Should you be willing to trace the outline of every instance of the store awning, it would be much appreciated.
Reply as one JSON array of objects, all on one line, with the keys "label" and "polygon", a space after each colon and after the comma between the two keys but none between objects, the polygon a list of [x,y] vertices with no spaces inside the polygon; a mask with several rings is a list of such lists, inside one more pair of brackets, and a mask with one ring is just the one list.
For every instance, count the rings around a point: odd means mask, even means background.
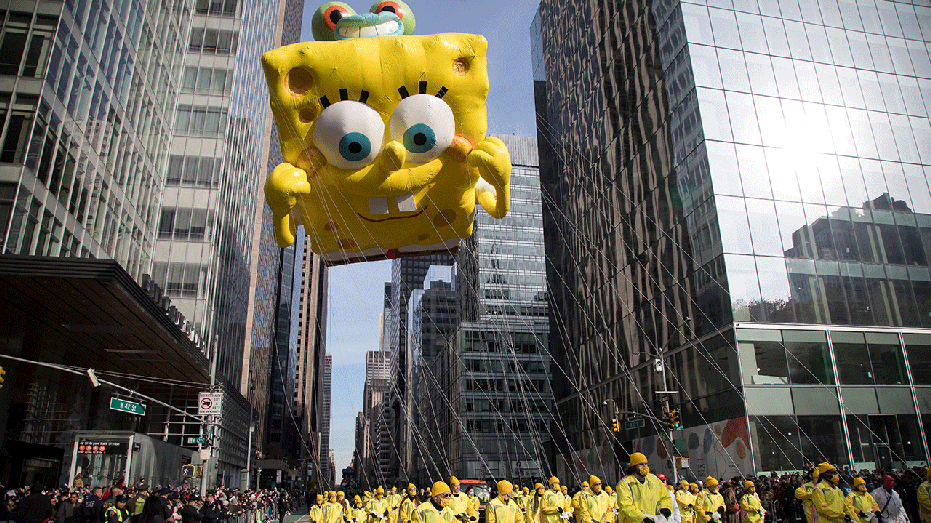
[{"label": "store awning", "polygon": [[172,387],[172,383],[209,384],[208,360],[199,349],[117,262],[108,260],[1,255],[0,263],[0,352],[20,358],[48,363],[94,369],[107,375],[107,380],[114,381],[111,375],[124,375],[122,382],[135,382],[153,392]]}]

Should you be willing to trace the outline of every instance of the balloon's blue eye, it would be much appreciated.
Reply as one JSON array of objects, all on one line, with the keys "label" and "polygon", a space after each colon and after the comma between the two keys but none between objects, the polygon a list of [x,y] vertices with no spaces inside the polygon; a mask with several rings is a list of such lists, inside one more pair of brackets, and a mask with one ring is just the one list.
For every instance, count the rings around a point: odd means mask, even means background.
[{"label": "balloon's blue eye", "polygon": [[423,123],[419,123],[412,126],[405,131],[403,135],[403,146],[409,151],[415,153],[426,153],[435,147],[436,143],[436,136],[434,130],[428,125]]},{"label": "balloon's blue eye", "polygon": [[372,151],[372,144],[368,137],[361,133],[357,132],[349,132],[340,139],[339,146],[339,153],[345,160],[353,162],[364,160]]}]

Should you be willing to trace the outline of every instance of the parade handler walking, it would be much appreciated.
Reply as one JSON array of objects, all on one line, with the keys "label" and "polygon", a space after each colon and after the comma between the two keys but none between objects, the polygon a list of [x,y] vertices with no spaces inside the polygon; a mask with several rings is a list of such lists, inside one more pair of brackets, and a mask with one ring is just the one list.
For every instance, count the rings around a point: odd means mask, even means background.
[{"label": "parade handler walking", "polygon": [[660,523],[672,516],[672,499],[665,485],[654,475],[650,473],[646,457],[640,452],[631,455],[630,463],[626,471],[626,475],[617,485],[618,523],[653,523],[658,520],[657,515],[661,515]]}]

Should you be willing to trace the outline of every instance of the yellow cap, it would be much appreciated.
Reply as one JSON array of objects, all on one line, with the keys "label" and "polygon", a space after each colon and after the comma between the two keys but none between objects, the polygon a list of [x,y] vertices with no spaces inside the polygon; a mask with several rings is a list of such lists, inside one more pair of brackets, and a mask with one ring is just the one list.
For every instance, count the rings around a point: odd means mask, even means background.
[{"label": "yellow cap", "polygon": [[337,493],[334,491],[329,491],[328,493],[328,497],[331,498],[335,498],[337,497]]},{"label": "yellow cap", "polygon": [[513,484],[506,480],[501,481],[497,482],[497,490],[500,495],[509,495],[513,490]]},{"label": "yellow cap", "polygon": [[590,485],[588,481],[583,481],[581,485],[581,487],[586,488],[586,487],[590,487]]},{"label": "yellow cap", "polygon": [[[524,486],[522,489],[523,492],[528,494],[530,489],[528,487]],[[541,486],[542,488],[542,485]]]},{"label": "yellow cap", "polygon": [[748,489],[753,487],[755,486],[753,482],[753,481],[748,480],[744,482],[744,487]]},{"label": "yellow cap", "polygon": [[433,484],[431,491],[431,497],[435,497],[445,493],[450,493],[450,489],[448,485],[442,481],[438,481]]},{"label": "yellow cap", "polygon": [[606,488],[604,489],[606,493],[611,494],[613,491],[612,487],[609,485],[604,487]]},{"label": "yellow cap", "polygon": [[645,455],[638,452],[636,452],[630,455],[630,466],[636,466],[642,464],[647,464],[647,459]]},{"label": "yellow cap", "polygon": [[687,480],[683,479],[680,483],[680,484],[683,488],[687,488],[689,487],[689,483]]},{"label": "yellow cap", "polygon": [[549,479],[549,485],[551,486],[555,484],[559,484],[559,479],[554,476]]},{"label": "yellow cap", "polygon": [[865,481],[863,478],[859,477],[858,477],[854,479],[853,484],[854,487],[858,487],[860,485],[865,485]]},{"label": "yellow cap", "polygon": [[835,467],[827,462],[823,462],[817,466],[815,472],[819,477],[827,472],[835,469]]},{"label": "yellow cap", "polygon": [[561,490],[563,493],[567,493],[568,491],[568,487],[566,486],[561,486]]},{"label": "yellow cap", "polygon": [[455,476],[451,476],[449,482],[450,485],[455,484],[459,484],[460,482]]},{"label": "yellow cap", "polygon": [[361,502],[362,500],[359,495],[355,495],[354,497],[354,501],[357,502]]},{"label": "yellow cap", "polygon": [[708,476],[705,481],[705,486],[708,487],[718,485],[718,481],[714,478],[710,476]]},{"label": "yellow cap", "polygon": [[538,490],[544,488],[542,484],[540,483],[535,483],[534,488],[534,490]]},{"label": "yellow cap", "polygon": [[689,485],[690,489],[698,489],[698,487],[697,483],[690,483]]},{"label": "yellow cap", "polygon": [[385,492],[384,488],[381,486],[380,486],[376,489],[375,493],[378,494],[382,494],[382,496]]},{"label": "yellow cap", "polygon": [[597,477],[593,475],[590,475],[589,482],[588,480],[589,485],[593,485],[596,483],[601,483],[601,480]]}]

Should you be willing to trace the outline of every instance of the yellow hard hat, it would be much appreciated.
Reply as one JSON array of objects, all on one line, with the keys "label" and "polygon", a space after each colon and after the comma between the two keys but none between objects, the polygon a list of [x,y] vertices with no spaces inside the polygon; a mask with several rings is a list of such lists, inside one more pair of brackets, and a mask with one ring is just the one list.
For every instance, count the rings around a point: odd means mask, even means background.
[{"label": "yellow hard hat", "polygon": [[384,488],[381,486],[380,486],[376,489],[375,493],[378,494],[382,494],[382,496],[385,492]]},{"label": "yellow hard hat", "polygon": [[534,486],[534,490],[538,490],[544,488],[542,484],[540,483],[536,483]]},{"label": "yellow hard hat", "polygon": [[551,486],[555,484],[560,484],[559,479],[554,476],[549,479],[549,485]]},{"label": "yellow hard hat", "polygon": [[457,484],[461,483],[460,482],[455,476],[451,476],[449,482],[450,485]]},{"label": "yellow hard hat", "polygon": [[[528,494],[530,489],[528,487],[524,486],[522,489],[523,492]],[[542,488],[542,485],[541,486]]]},{"label": "yellow hard hat", "polygon": [[354,497],[354,501],[357,502],[361,502],[362,500],[359,495],[355,495]]},{"label": "yellow hard hat", "polygon": [[337,496],[337,495],[336,491],[331,491],[329,492],[328,493],[328,498],[336,498]]},{"label": "yellow hard hat", "polygon": [[755,486],[753,482],[753,481],[748,480],[744,482],[744,487],[748,489],[753,487]]},{"label": "yellow hard hat", "polygon": [[590,487],[590,485],[588,481],[583,481],[581,485],[581,487],[585,488],[586,487]]},{"label": "yellow hard hat", "polygon": [[501,481],[497,482],[497,488],[499,495],[506,495],[510,494],[513,490],[513,484],[506,480]]},{"label": "yellow hard hat", "polygon": [[865,480],[860,477],[856,477],[853,482],[853,486],[856,488],[860,485],[865,485]]},{"label": "yellow hard hat", "polygon": [[819,477],[829,471],[836,470],[834,466],[826,462],[823,462],[817,466],[815,472]]},{"label": "yellow hard hat", "polygon": [[685,488],[687,488],[689,487],[689,483],[687,480],[683,479],[680,483],[681,486]]},{"label": "yellow hard hat", "polygon": [[604,487],[606,488],[604,489],[606,493],[611,494],[613,491],[612,487],[609,485]]},{"label": "yellow hard hat", "polygon": [[588,480],[589,485],[593,485],[596,483],[601,483],[601,480],[597,477],[593,475],[590,475],[589,482]]},{"label": "yellow hard hat", "polygon": [[563,493],[567,493],[568,491],[568,487],[566,486],[561,486],[561,490]]},{"label": "yellow hard hat", "polygon": [[322,501],[324,498],[323,494],[317,494],[316,497],[317,501]]},{"label": "yellow hard hat", "polygon": [[409,483],[407,487],[407,490],[417,490],[416,486],[412,483]]},{"label": "yellow hard hat", "polygon": [[705,481],[705,486],[708,487],[718,485],[718,481],[714,478],[710,476],[708,476]]},{"label": "yellow hard hat", "polygon": [[431,489],[431,497],[435,497],[445,493],[449,493],[451,492],[449,487],[446,483],[441,481],[436,481],[433,485]]},{"label": "yellow hard hat", "polygon": [[630,455],[630,462],[629,466],[635,466],[643,464],[646,464],[648,460],[644,454],[637,452]]},{"label": "yellow hard hat", "polygon": [[690,489],[698,489],[698,487],[697,483],[690,483],[689,486]]}]

